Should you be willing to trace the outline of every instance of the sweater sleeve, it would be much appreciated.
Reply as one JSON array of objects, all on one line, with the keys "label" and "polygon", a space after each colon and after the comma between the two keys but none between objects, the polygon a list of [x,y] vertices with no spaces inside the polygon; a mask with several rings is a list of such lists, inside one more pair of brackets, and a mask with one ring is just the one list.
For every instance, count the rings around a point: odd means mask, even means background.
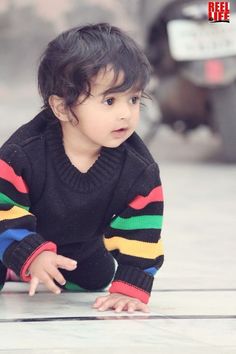
[{"label": "sweater sleeve", "polygon": [[131,189],[128,196],[127,208],[118,215],[114,216],[109,226],[105,232],[104,239],[105,247],[111,252],[118,263],[117,270],[109,291],[111,293],[119,293],[140,299],[143,303],[148,303],[152,287],[155,274],[162,265],[164,259],[163,252],[163,247],[161,237],[161,233],[163,213],[163,195],[158,166],[154,163],[148,167],[141,175]]},{"label": "sweater sleeve", "polygon": [[0,151],[0,259],[5,266],[15,271],[23,280],[27,281],[31,278],[27,274],[28,267],[35,257],[44,250],[56,251],[56,246],[54,243],[45,241],[42,236],[36,232],[36,217],[30,211],[30,199],[29,195],[30,175],[31,170],[30,163],[21,148],[15,145],[4,145]]}]

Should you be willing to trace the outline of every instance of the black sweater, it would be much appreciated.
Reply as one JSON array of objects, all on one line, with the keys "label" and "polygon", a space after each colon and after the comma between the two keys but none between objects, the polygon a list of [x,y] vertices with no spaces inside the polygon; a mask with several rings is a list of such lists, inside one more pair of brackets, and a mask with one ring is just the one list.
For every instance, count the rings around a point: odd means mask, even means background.
[{"label": "black sweater", "polygon": [[59,122],[49,111],[43,110],[34,119],[17,130],[0,149],[0,258],[5,266],[11,268],[25,280],[28,280],[27,269],[30,263],[39,253],[45,250],[61,251],[67,245],[74,244],[78,251],[78,262],[89,256],[103,242],[119,263],[116,274],[109,291],[121,293],[135,297],[147,303],[149,298],[155,273],[163,263],[163,251],[160,237],[163,209],[163,200],[158,167],[145,145],[136,133],[117,148],[102,148],[100,156],[86,173],[82,173],[71,163],[64,150],[61,127]]}]

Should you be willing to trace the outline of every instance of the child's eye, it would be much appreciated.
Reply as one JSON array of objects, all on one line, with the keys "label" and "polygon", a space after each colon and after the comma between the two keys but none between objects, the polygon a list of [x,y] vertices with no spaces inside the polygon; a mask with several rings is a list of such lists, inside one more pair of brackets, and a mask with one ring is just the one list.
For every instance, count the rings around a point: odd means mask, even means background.
[{"label": "child's eye", "polygon": [[114,102],[114,98],[109,98],[105,100],[104,103],[108,105],[112,105]]},{"label": "child's eye", "polygon": [[132,104],[136,104],[140,99],[140,97],[136,96],[132,97],[131,100]]}]

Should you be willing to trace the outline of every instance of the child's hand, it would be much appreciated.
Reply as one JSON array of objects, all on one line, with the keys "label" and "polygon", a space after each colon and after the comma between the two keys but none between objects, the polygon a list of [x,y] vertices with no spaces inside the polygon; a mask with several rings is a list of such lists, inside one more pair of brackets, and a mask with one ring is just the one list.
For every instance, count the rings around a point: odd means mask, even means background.
[{"label": "child's hand", "polygon": [[34,295],[39,283],[44,283],[45,286],[55,294],[60,294],[61,290],[55,283],[53,280],[54,278],[59,284],[64,285],[66,282],[64,278],[58,268],[67,269],[65,270],[71,271],[75,269],[77,265],[76,261],[66,257],[62,256],[50,251],[43,251],[33,260],[28,269],[31,276],[29,295],[32,296]]},{"label": "child's hand", "polygon": [[149,312],[149,309],[147,305],[143,303],[138,299],[127,296],[122,294],[114,293],[109,295],[105,296],[98,297],[94,303],[92,307],[96,308],[100,311],[105,311],[111,309],[113,309],[118,313],[122,311],[127,311],[130,313],[134,312],[135,310],[145,312]]}]

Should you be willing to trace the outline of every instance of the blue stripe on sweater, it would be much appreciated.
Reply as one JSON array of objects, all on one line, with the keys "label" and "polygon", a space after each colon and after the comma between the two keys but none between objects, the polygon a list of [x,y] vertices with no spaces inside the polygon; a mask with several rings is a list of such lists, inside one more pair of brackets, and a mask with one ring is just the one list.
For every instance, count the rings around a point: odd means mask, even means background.
[{"label": "blue stripe on sweater", "polygon": [[9,229],[4,232],[0,234],[0,260],[2,260],[4,252],[10,245],[12,243],[15,241],[20,241],[33,232],[26,229]]},{"label": "blue stripe on sweater", "polygon": [[157,273],[158,269],[154,267],[150,267],[152,268],[145,269],[144,272],[148,273],[148,274],[153,276]]}]

